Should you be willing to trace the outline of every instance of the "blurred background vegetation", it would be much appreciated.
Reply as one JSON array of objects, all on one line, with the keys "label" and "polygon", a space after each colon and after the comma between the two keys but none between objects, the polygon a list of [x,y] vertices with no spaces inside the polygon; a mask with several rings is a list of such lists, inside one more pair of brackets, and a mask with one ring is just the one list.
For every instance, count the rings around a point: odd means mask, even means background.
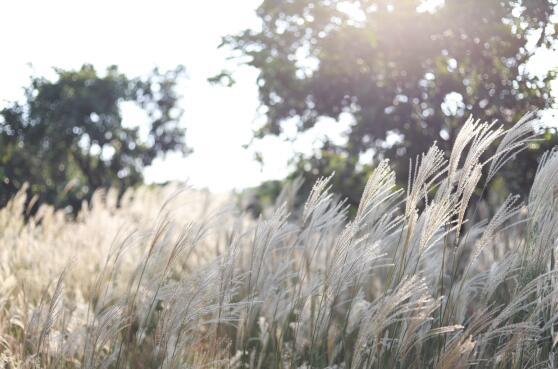
[{"label": "blurred background vegetation", "polygon": [[[221,47],[242,64],[250,65],[258,71],[259,99],[265,115],[265,123],[255,131],[255,138],[280,135],[292,124],[299,133],[308,131],[324,118],[350,121],[346,140],[342,143],[327,140],[311,155],[293,153],[291,179],[301,176],[304,180],[301,196],[306,194],[317,177],[337,173],[332,186],[352,204],[357,203],[367,175],[381,158],[389,157],[401,183],[406,183],[409,159],[424,152],[435,140],[443,150],[448,150],[460,126],[468,116],[509,125],[529,111],[543,113],[556,105],[552,87],[557,72],[551,70],[536,75],[526,67],[535,52],[541,49],[554,50],[557,35],[556,0],[448,0],[444,1],[398,0],[264,0],[256,11],[261,26],[223,37]],[[55,80],[32,75],[24,101],[11,103],[0,112],[0,206],[26,182],[30,183],[29,194],[38,196],[36,200],[75,210],[98,188],[117,187],[120,191],[143,182],[142,170],[158,156],[177,151],[187,154],[177,82],[184,74],[183,66],[167,72],[155,70],[148,76],[128,77],[112,67],[100,74],[89,64],[78,70],[58,70]],[[531,183],[541,151],[558,144],[556,125],[541,125],[542,137],[506,166],[501,179],[495,182],[498,191],[525,194]],[[277,195],[283,181],[270,181],[251,191],[253,198],[249,205],[257,214],[263,203],[271,202]],[[149,117],[148,126],[132,127],[122,124],[121,105],[125,102],[137,104]],[[234,87],[234,72],[221,71],[210,81]]]},{"label": "blurred background vegetation", "polygon": [[[158,155],[177,150],[187,153],[184,138],[184,129],[179,124],[182,111],[177,104],[179,97],[175,89],[177,81],[184,72],[183,66],[167,72],[162,72],[156,69],[146,78],[130,78],[119,72],[116,66],[109,67],[103,75],[99,75],[92,65],[85,65],[79,70],[56,70],[57,78],[53,81],[34,75],[25,91],[25,100],[21,103],[16,101],[0,111],[0,205],[5,204],[25,183],[29,184],[28,192],[31,212],[41,203],[50,203],[57,207],[67,207],[74,212],[80,208],[82,201],[89,200],[94,191],[101,188],[115,187],[122,193],[127,188],[142,183],[142,169],[153,161]],[[126,126],[122,122],[121,104],[125,102],[133,102],[147,113],[149,120],[148,127]]]},{"label": "blurred background vegetation", "polygon": [[[299,0],[287,1],[265,0],[257,11],[263,27],[223,38],[223,46],[231,47],[245,62],[259,70],[258,84],[260,100],[266,111],[267,123],[256,133],[260,136],[282,134],[285,124],[294,122],[299,133],[310,129],[324,116],[340,120],[345,113],[351,121],[347,142],[340,145],[326,141],[322,149],[311,156],[297,155],[292,176],[305,178],[306,192],[317,177],[336,172],[334,186],[352,205],[356,205],[367,174],[373,163],[384,157],[390,158],[401,182],[406,184],[409,160],[426,151],[433,141],[448,152],[460,126],[470,114],[479,119],[511,125],[526,113],[551,108],[556,102],[550,90],[557,73],[549,70],[541,76],[530,73],[525,66],[538,48],[553,49],[556,38],[555,1],[447,0],[443,2],[412,0],[363,0],[357,1]],[[558,144],[556,128],[545,126],[542,141],[532,145],[506,168],[504,181],[495,181],[500,191],[509,191],[525,195],[530,187],[540,152]],[[270,182],[255,192],[258,199],[274,196],[280,186]],[[362,162],[365,153],[373,154],[374,161]]]}]

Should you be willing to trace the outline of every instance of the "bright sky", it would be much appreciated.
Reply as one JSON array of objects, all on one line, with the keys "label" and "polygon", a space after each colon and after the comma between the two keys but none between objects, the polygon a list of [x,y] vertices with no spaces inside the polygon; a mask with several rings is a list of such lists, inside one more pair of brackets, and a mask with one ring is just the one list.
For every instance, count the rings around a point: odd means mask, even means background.
[{"label": "bright sky", "polygon": [[[185,158],[172,154],[155,162],[145,173],[147,181],[186,180],[195,187],[207,187],[214,191],[222,191],[256,185],[263,180],[284,178],[288,171],[287,163],[295,151],[308,152],[319,144],[319,137],[326,134],[337,142],[343,140],[342,132],[348,125],[326,120],[319,123],[313,132],[299,136],[294,143],[269,137],[246,150],[242,146],[250,141],[253,129],[258,126],[256,71],[247,67],[241,67],[235,71],[236,84],[231,88],[208,84],[207,78],[216,74],[224,68],[234,68],[226,59],[227,51],[216,49],[222,36],[259,25],[254,11],[261,0],[161,0],[157,1],[99,0],[92,2],[80,0],[14,0],[0,2],[0,43],[3,49],[8,51],[0,61],[0,103],[20,98],[31,73],[46,75],[52,74],[52,67],[78,68],[84,63],[92,63],[101,70],[112,63],[118,65],[122,71],[132,76],[146,74],[155,66],[171,68],[179,64],[185,64],[189,77],[180,92],[184,97],[183,106],[186,112],[182,123],[187,127],[186,140],[194,153]],[[556,66],[556,58],[543,53],[535,62],[537,71]],[[262,151],[265,164],[263,168],[252,158],[255,150]],[[124,111],[124,120],[135,121],[134,111]]]},{"label": "bright sky", "polygon": [[[94,2],[71,0],[18,0],[0,2],[0,37],[3,50],[9,50],[0,61],[0,104],[19,98],[30,74],[51,75],[53,67],[78,68],[84,63],[92,63],[101,70],[112,63],[118,65],[122,71],[132,76],[146,74],[155,66],[171,68],[179,64],[185,64],[189,78],[179,92],[184,96],[183,105],[185,112],[183,123],[187,128],[186,140],[195,153],[183,158],[175,153],[157,161],[145,171],[147,181],[186,180],[196,187],[207,187],[214,191],[223,191],[257,185],[263,180],[284,177],[288,171],[287,162],[295,150],[307,151],[317,143],[315,134],[306,135],[293,144],[277,138],[267,138],[246,150],[242,146],[250,141],[253,129],[257,127],[257,111],[258,103],[256,81],[257,72],[249,67],[241,67],[235,71],[236,84],[232,88],[210,85],[206,79],[226,68],[235,67],[226,61],[227,51],[217,49],[222,36],[259,25],[254,11],[261,0],[208,0],[198,1],[186,0],[132,1],[98,0]],[[333,134],[340,132],[340,127],[332,122],[323,122],[319,132],[326,130]],[[253,159],[255,150],[262,151],[265,162],[264,169]],[[124,120],[134,121],[134,111],[124,111]]]}]

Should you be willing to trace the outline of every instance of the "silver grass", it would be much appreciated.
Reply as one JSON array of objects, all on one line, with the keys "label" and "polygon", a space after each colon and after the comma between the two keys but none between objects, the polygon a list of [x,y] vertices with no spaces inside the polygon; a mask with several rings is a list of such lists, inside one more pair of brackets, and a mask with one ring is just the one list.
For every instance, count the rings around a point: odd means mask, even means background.
[{"label": "silver grass", "polygon": [[[558,154],[550,150],[541,160],[526,207],[521,207],[516,196],[507,198],[489,221],[482,202],[470,203],[484,174],[487,181],[512,157],[534,138],[533,116],[526,116],[510,130],[469,118],[459,132],[448,160],[436,145],[412,162],[407,190],[397,190],[396,178],[387,161],[380,161],[367,182],[353,218],[331,191],[331,177],[318,180],[301,212],[293,207],[300,180],[285,189],[274,207],[264,210],[260,219],[249,219],[227,205],[212,207],[213,196],[188,189],[141,189],[125,194],[119,209],[114,191],[96,194],[77,222],[71,222],[49,207],[40,207],[39,216],[26,223],[20,217],[25,197],[20,193],[0,215],[0,363],[23,368],[240,368],[442,368],[553,367],[557,359],[555,352],[558,341],[558,278],[555,259],[558,223]],[[67,270],[51,290],[47,277],[63,269],[70,256],[76,266]],[[501,139],[497,152],[487,158],[489,147]],[[160,197],[167,199],[162,208]]]},{"label": "silver grass", "polygon": [[420,200],[427,197],[427,192],[431,186],[445,171],[443,169],[447,162],[442,151],[434,143],[427,153],[417,157],[414,165],[409,165],[409,181],[407,189],[407,196],[405,212],[407,218],[415,208]]},{"label": "silver grass", "polygon": [[536,112],[531,112],[524,115],[513,127],[508,130],[498,146],[495,153],[492,158],[488,172],[486,181],[488,182],[504,165],[516,155],[527,148],[527,144],[537,137],[536,128]]}]

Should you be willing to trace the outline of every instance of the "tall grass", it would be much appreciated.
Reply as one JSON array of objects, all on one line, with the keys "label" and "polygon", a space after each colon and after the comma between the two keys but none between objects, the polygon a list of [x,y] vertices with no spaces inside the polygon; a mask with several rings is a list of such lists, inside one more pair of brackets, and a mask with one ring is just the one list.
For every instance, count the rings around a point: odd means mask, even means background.
[{"label": "tall grass", "polygon": [[[397,189],[395,176],[387,161],[381,161],[369,179],[354,218],[348,219],[346,206],[332,194],[328,177],[316,183],[303,209],[289,208],[299,183],[295,182],[285,189],[275,208],[268,209],[255,221],[226,206],[227,200],[191,191],[141,189],[127,194],[120,209],[115,206],[115,194],[99,193],[74,222],[44,206],[28,223],[23,220],[24,195],[19,193],[0,213],[0,362],[4,368],[506,368],[555,368],[558,337],[558,296],[555,254],[558,240],[558,151],[548,152],[542,157],[528,200],[509,196],[491,218],[478,220],[478,188],[484,188],[502,166],[534,138],[533,117],[529,115],[509,130],[470,119],[464,124],[448,159],[434,144],[429,151],[411,162],[407,190]],[[490,156],[487,149],[500,143]]]}]

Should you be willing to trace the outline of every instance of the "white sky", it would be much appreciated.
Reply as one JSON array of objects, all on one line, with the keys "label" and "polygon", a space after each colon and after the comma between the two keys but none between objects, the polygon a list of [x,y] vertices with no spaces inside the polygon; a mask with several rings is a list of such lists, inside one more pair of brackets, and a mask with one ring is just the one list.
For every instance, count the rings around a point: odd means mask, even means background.
[{"label": "white sky", "polygon": [[[145,172],[147,181],[184,180],[197,187],[208,187],[216,192],[256,185],[265,179],[282,178],[288,173],[287,162],[295,150],[307,151],[317,143],[315,135],[307,135],[293,144],[271,137],[247,150],[241,147],[250,141],[256,123],[258,103],[256,81],[257,72],[249,67],[241,67],[235,71],[236,84],[231,88],[208,84],[207,78],[216,74],[224,68],[234,68],[226,59],[228,51],[216,49],[222,36],[259,25],[254,11],[261,0],[185,0],[134,1],[28,0],[0,1],[0,44],[5,53],[0,59],[0,104],[20,98],[30,74],[53,75],[52,67],[78,68],[84,63],[93,63],[101,72],[107,65],[116,64],[124,72],[132,76],[146,74],[155,66],[171,68],[181,63],[186,66],[188,79],[179,92],[184,96],[183,105],[185,112],[183,123],[187,128],[186,141],[195,152],[183,159],[178,153],[157,160]],[[264,169],[252,158],[255,149],[262,151],[265,161]],[[324,122],[331,132],[340,131],[340,127],[332,122]],[[123,111],[125,120],[134,121],[134,112]]]},{"label": "white sky", "polygon": [[[269,137],[247,150],[241,147],[250,141],[253,129],[258,125],[257,109],[258,103],[255,70],[243,66],[235,71],[236,84],[231,88],[208,84],[207,78],[234,66],[226,62],[227,51],[216,49],[222,36],[257,26],[258,22],[254,11],[261,0],[160,0],[156,1],[98,0],[94,2],[79,0],[6,0],[0,2],[0,45],[5,51],[0,59],[0,104],[21,97],[22,89],[31,73],[46,75],[52,74],[52,67],[78,68],[84,63],[93,63],[99,70],[115,63],[124,72],[132,76],[148,73],[153,67],[172,68],[179,64],[185,64],[189,77],[180,92],[184,97],[186,141],[195,152],[185,158],[172,154],[155,162],[145,173],[147,181],[186,180],[196,187],[207,187],[214,191],[222,191],[256,185],[265,179],[282,178],[288,173],[288,160],[295,151],[308,152],[319,143],[319,137],[327,134],[336,141],[343,140],[342,133],[347,126],[326,119],[311,132],[300,136],[295,143],[288,143],[281,139]],[[538,70],[556,66],[556,56],[545,53],[536,62]],[[253,159],[254,150],[262,151],[265,164],[263,169]],[[132,122],[135,113],[125,111],[124,118]]]}]

